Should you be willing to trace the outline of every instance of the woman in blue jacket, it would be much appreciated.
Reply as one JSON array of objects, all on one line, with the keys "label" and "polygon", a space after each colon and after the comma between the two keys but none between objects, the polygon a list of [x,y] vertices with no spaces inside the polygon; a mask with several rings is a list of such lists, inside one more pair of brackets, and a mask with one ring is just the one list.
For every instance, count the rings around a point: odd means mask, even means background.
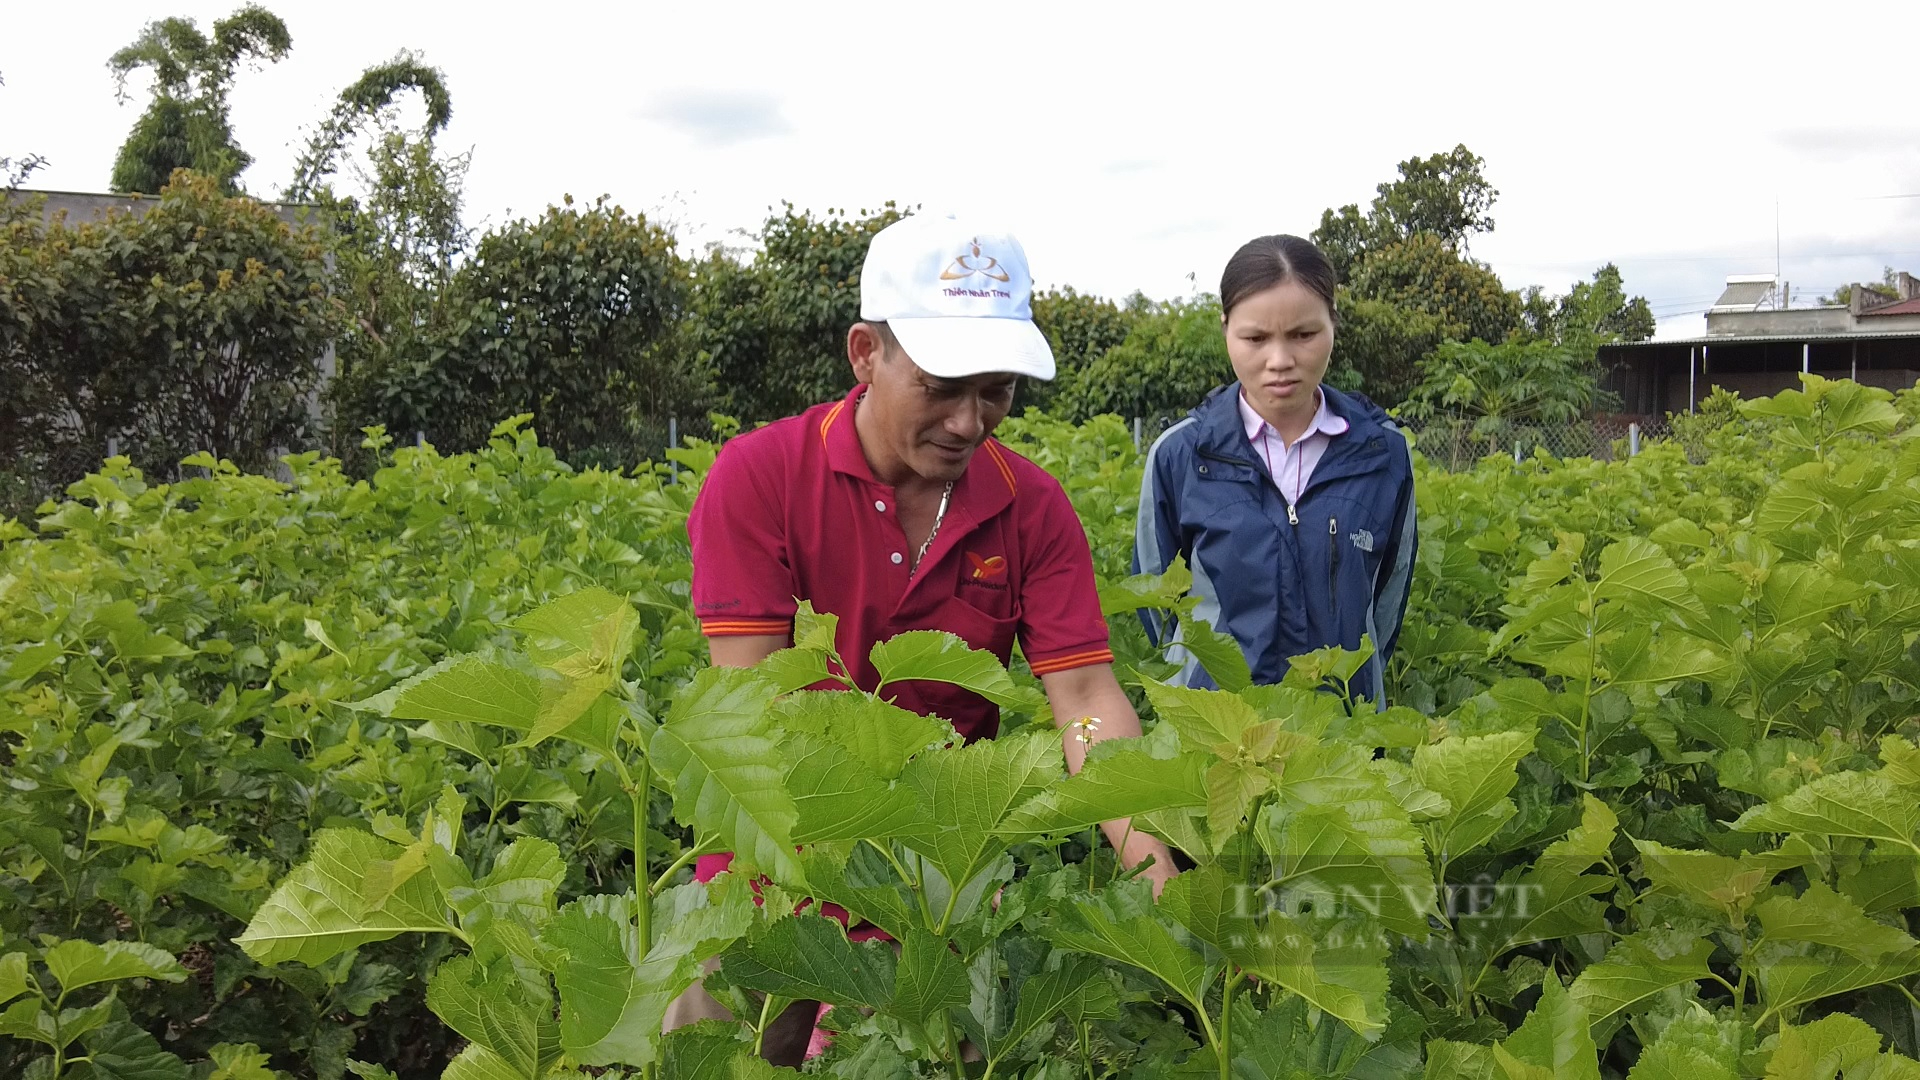
[{"label": "woman in blue jacket", "polygon": [[[1136,528],[1135,570],[1157,573],[1183,555],[1193,573],[1198,616],[1239,643],[1257,683],[1281,681],[1291,658],[1331,644],[1357,650],[1364,633],[1377,649],[1351,690],[1384,708],[1386,666],[1404,614],[1416,538],[1415,505],[1409,442],[1381,409],[1363,397],[1322,386],[1332,352],[1336,327],[1334,271],[1315,245],[1294,235],[1253,239],[1233,256],[1223,274],[1220,291],[1227,348],[1237,382],[1220,388],[1154,442],[1147,456]],[[1214,685],[1198,662],[1176,646],[1172,655],[1187,661],[1178,681],[1201,688]],[[1147,628],[1157,643],[1180,640],[1180,628],[1149,616]]]}]

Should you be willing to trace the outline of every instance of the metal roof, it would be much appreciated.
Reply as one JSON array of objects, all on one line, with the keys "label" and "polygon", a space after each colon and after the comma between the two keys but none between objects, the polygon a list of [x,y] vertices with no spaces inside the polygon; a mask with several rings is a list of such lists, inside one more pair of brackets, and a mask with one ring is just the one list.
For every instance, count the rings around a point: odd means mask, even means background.
[{"label": "metal roof", "polygon": [[1920,298],[1896,302],[1876,308],[1865,310],[1860,313],[1861,317],[1894,316],[1920,314]]},{"label": "metal roof", "polygon": [[1612,343],[1601,346],[1602,349],[1644,349],[1673,346],[1698,346],[1788,343],[1839,343],[1864,340],[1920,340],[1920,329],[1905,331],[1843,332],[1805,334],[1735,335],[1730,334],[1714,335],[1692,338]]}]

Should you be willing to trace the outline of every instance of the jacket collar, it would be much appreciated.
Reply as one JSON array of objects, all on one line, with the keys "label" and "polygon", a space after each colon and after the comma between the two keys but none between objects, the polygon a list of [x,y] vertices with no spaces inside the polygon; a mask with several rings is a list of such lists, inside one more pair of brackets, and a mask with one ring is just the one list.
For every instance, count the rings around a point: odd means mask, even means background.
[{"label": "jacket collar", "polygon": [[[1348,432],[1331,440],[1314,473],[1314,484],[1374,468],[1387,451],[1387,418],[1385,412],[1362,396],[1349,394],[1322,385],[1324,406],[1329,413],[1347,422]],[[1236,383],[1216,388],[1190,413],[1201,429],[1200,449],[1216,456],[1240,461],[1264,471],[1264,466],[1250,448],[1238,403],[1240,394]]]}]

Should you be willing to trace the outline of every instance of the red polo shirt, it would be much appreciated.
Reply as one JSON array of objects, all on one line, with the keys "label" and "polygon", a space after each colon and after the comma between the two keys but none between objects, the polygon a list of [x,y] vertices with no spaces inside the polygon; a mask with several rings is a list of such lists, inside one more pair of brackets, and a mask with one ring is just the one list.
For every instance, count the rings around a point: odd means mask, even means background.
[{"label": "red polo shirt", "polygon": [[[855,683],[871,692],[878,682],[868,653],[875,644],[911,630],[946,630],[1008,663],[1016,637],[1035,675],[1113,661],[1083,528],[1060,484],[1039,467],[990,438],[975,454],[953,491],[948,512],[918,573],[911,573],[912,551],[897,517],[894,488],[875,479],[860,446],[852,414],[863,385],[844,398],[740,436],[725,444],[694,503],[688,525],[692,545],[694,606],[706,636],[790,634],[798,600],[839,616],[837,645]],[[914,712],[947,718],[964,738],[992,737],[998,730],[998,708],[976,694],[941,683],[897,683],[895,703]]]}]

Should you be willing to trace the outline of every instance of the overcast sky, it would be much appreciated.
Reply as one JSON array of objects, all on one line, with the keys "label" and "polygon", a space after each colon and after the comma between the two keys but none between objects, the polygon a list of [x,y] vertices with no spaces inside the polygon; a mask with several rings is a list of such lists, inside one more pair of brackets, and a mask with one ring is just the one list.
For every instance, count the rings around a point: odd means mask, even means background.
[{"label": "overcast sky", "polygon": [[[239,77],[232,98],[237,139],[258,160],[242,181],[265,196],[284,185],[303,134],[363,68],[410,47],[446,72],[455,110],[443,146],[474,152],[467,193],[470,221],[497,224],[559,200],[607,193],[624,206],[676,221],[689,249],[760,223],[773,203],[856,210],[889,201],[966,210],[1010,223],[1026,245],[1037,281],[1120,297],[1137,289],[1159,299],[1216,287],[1223,262],[1242,241],[1267,232],[1310,232],[1324,207],[1367,202],[1400,160],[1465,144],[1488,161],[1498,231],[1472,244],[1511,289],[1539,283],[1557,292],[1612,260],[1662,317],[1661,336],[1693,336],[1726,275],[1774,271],[1777,209],[1781,271],[1800,300],[1893,267],[1920,270],[1920,108],[1913,105],[1920,5],[1557,4],[1064,4],[991,0],[936,4],[442,4],[272,0],[295,39],[286,61]],[[116,104],[106,58],[159,15],[193,16],[203,28],[240,6],[232,0],[11,5],[0,42],[0,155],[36,152],[51,160],[34,187],[104,190],[115,150],[145,101]]]}]

